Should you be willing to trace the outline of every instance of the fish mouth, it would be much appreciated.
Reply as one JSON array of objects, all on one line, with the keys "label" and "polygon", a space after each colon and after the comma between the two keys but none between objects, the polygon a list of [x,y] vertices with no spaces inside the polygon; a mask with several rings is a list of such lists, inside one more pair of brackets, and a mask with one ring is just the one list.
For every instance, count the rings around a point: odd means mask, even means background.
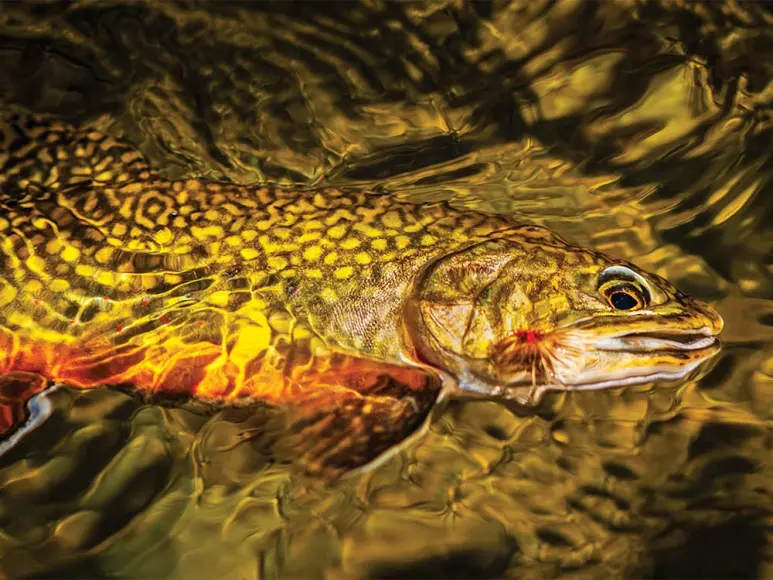
[{"label": "fish mouth", "polygon": [[626,332],[609,335],[598,338],[593,344],[596,349],[609,352],[644,353],[661,352],[681,352],[686,351],[695,352],[718,349],[720,342],[718,336],[708,328],[703,328],[698,330],[689,330],[685,331],[677,330],[661,330],[653,332]]}]

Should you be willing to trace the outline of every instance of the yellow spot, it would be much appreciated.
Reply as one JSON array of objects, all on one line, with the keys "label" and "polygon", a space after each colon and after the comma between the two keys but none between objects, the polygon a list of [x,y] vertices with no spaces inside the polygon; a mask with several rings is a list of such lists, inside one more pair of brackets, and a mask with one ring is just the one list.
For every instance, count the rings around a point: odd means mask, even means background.
[{"label": "yellow spot", "polygon": [[406,226],[403,230],[407,233],[415,233],[423,229],[423,225],[420,223],[416,223]]},{"label": "yellow spot", "polygon": [[111,272],[103,271],[98,274],[97,279],[98,283],[108,286],[113,286],[115,283],[115,277]]},{"label": "yellow spot", "polygon": [[10,227],[10,223],[6,219],[2,218],[0,218],[0,231],[4,231],[8,229]]},{"label": "yellow spot", "polygon": [[28,315],[21,313],[17,311],[12,311],[8,317],[8,321],[12,324],[21,327],[33,327],[33,322],[32,318]]},{"label": "yellow spot", "polygon": [[164,282],[168,284],[178,284],[182,282],[182,278],[179,274],[166,273],[163,277]]},{"label": "yellow spot", "polygon": [[61,240],[57,239],[53,239],[46,244],[46,251],[50,254],[56,254],[63,248],[64,244]]},{"label": "yellow spot", "polygon": [[193,248],[189,245],[181,245],[179,246],[175,246],[172,250],[173,253],[178,255],[187,254],[191,252]]},{"label": "yellow spot", "polygon": [[274,229],[272,233],[280,240],[286,240],[290,238],[291,234],[291,229],[283,227],[279,227]]},{"label": "yellow spot", "polygon": [[284,278],[291,278],[295,276],[296,274],[296,270],[294,269],[287,269],[289,270],[284,270],[280,275]]},{"label": "yellow spot", "polygon": [[342,226],[333,226],[328,232],[328,236],[334,239],[339,239],[346,235],[347,229]]},{"label": "yellow spot", "polygon": [[225,241],[229,246],[234,247],[240,246],[242,242],[239,236],[233,235],[226,237]]},{"label": "yellow spot", "polygon": [[205,240],[210,237],[221,237],[223,234],[223,230],[221,226],[215,225],[205,226],[207,227],[192,226],[190,231],[197,239],[201,240]]},{"label": "yellow spot", "polygon": [[109,262],[114,252],[112,248],[108,247],[104,247],[97,251],[95,255],[95,259],[100,263],[105,264]]},{"label": "yellow spot", "polygon": [[402,225],[402,221],[398,213],[391,211],[393,212],[388,212],[382,216],[381,221],[386,228],[392,228],[399,229]]},{"label": "yellow spot", "polygon": [[204,214],[206,218],[207,219],[211,221],[215,221],[219,219],[220,218],[220,214],[217,210],[211,209],[207,211]]},{"label": "yellow spot", "polygon": [[323,275],[322,271],[321,270],[316,268],[311,268],[313,269],[308,269],[304,271],[305,275],[310,278],[321,279]]},{"label": "yellow spot", "polygon": [[165,227],[157,231],[154,236],[155,241],[160,244],[167,244],[173,239],[173,235],[170,229]]},{"label": "yellow spot", "polygon": [[146,275],[141,275],[140,279],[142,288],[147,290],[155,288],[158,284],[158,277],[154,275],[150,274],[144,274]]},{"label": "yellow spot", "polygon": [[7,284],[5,284],[0,291],[0,307],[5,306],[12,302],[17,296],[18,292],[16,288]]},{"label": "yellow spot", "polygon": [[359,247],[361,243],[358,239],[354,238],[348,238],[340,244],[340,247],[346,250],[350,250]]},{"label": "yellow spot", "polygon": [[253,248],[245,248],[240,251],[240,255],[246,260],[251,260],[256,258],[259,256],[259,252]]},{"label": "yellow spot", "polygon": [[299,249],[299,248],[298,244],[292,243],[285,243],[287,244],[282,244],[277,246],[280,251],[285,252],[293,252]]},{"label": "yellow spot", "polygon": [[127,229],[126,225],[122,223],[118,223],[113,226],[112,230],[112,234],[117,237],[121,237],[125,235],[127,231]]},{"label": "yellow spot", "polygon": [[26,292],[31,295],[36,295],[42,292],[43,288],[42,283],[38,280],[35,279],[28,281],[25,287]]},{"label": "yellow spot", "polygon": [[208,297],[207,301],[212,304],[223,307],[227,306],[230,296],[230,292],[226,291],[215,291]]},{"label": "yellow spot", "polygon": [[63,279],[56,279],[49,283],[49,289],[54,292],[61,292],[67,290],[70,286],[69,282]]},{"label": "yellow spot", "polygon": [[320,256],[322,252],[322,248],[318,246],[311,246],[305,250],[303,255],[305,259],[309,261],[313,261],[317,260]]},{"label": "yellow spot", "polygon": [[308,338],[312,336],[312,332],[308,328],[298,325],[293,330],[293,339],[303,339]]},{"label": "yellow spot", "polygon": [[338,257],[338,253],[334,251],[331,251],[324,259],[324,263],[327,265],[331,265],[335,263],[337,261]]},{"label": "yellow spot", "polygon": [[376,238],[382,236],[382,231],[366,224],[359,223],[355,225],[355,229],[363,233],[367,236],[371,238]]},{"label": "yellow spot", "polygon": [[321,236],[321,232],[308,232],[299,237],[297,241],[301,244],[312,241],[318,240]]},{"label": "yellow spot", "polygon": [[119,190],[123,193],[127,193],[131,194],[140,192],[142,189],[142,184],[135,182],[126,185]]},{"label": "yellow spot", "polygon": [[376,239],[371,242],[371,246],[376,250],[381,251],[385,250],[387,246],[387,240],[383,238],[380,238]]},{"label": "yellow spot", "polygon": [[109,171],[103,171],[95,177],[95,181],[102,182],[109,182],[112,177],[112,173]]},{"label": "yellow spot", "polygon": [[117,247],[121,247],[124,245],[123,241],[117,238],[111,237],[106,241],[112,246]]},{"label": "yellow spot", "polygon": [[337,279],[346,279],[352,276],[355,270],[350,266],[344,266],[346,267],[341,267],[335,270],[334,275]]},{"label": "yellow spot", "polygon": [[256,223],[256,225],[260,231],[264,231],[268,230],[273,224],[273,220],[261,220]]},{"label": "yellow spot", "polygon": [[395,238],[396,247],[400,250],[402,250],[410,246],[411,241],[409,237],[402,235],[400,235]]},{"label": "yellow spot", "polygon": [[250,241],[256,238],[257,236],[257,232],[253,230],[245,230],[241,232],[241,234],[242,238],[246,241]]},{"label": "yellow spot", "polygon": [[373,261],[371,257],[368,253],[364,252],[360,252],[355,256],[355,260],[358,264],[365,265],[369,264]]},{"label": "yellow spot", "polygon": [[91,266],[83,264],[78,264],[75,269],[75,273],[80,276],[84,276],[89,277],[93,276],[96,270]]},{"label": "yellow spot", "polygon": [[336,292],[331,288],[325,288],[321,291],[320,295],[324,300],[330,302],[334,302],[338,300],[338,296]]},{"label": "yellow spot", "polygon": [[433,245],[437,242],[437,238],[431,235],[427,234],[428,235],[424,235],[421,239],[421,245],[424,246],[429,246]]},{"label": "yellow spot", "polygon": [[273,256],[269,258],[267,262],[269,267],[270,268],[276,271],[279,271],[287,267],[288,262],[285,258]]},{"label": "yellow spot", "polygon": [[45,267],[45,260],[36,255],[34,255],[29,257],[26,261],[27,266],[31,270],[38,273],[43,271]]},{"label": "yellow spot", "polygon": [[187,226],[187,222],[185,218],[181,216],[178,216],[173,219],[172,225],[178,228],[183,228]]},{"label": "yellow spot", "polygon": [[63,260],[67,262],[73,262],[80,257],[80,251],[73,246],[67,245],[62,251],[60,255]]}]

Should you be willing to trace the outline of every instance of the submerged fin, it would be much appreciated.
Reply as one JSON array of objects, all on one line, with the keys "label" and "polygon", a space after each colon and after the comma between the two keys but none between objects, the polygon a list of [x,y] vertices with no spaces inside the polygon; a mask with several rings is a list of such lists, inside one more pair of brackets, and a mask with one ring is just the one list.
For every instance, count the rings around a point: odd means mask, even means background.
[{"label": "submerged fin", "polygon": [[345,355],[335,355],[331,363],[321,370],[310,369],[304,377],[299,392],[288,405],[282,435],[273,447],[276,460],[297,463],[308,475],[334,478],[351,471],[370,466],[401,448],[401,444],[427,424],[430,411],[440,399],[442,391],[440,377],[423,369]]},{"label": "submerged fin", "polygon": [[28,402],[37,394],[49,387],[49,381],[40,374],[25,372],[15,371],[0,375],[0,437],[6,437],[29,418],[29,411]]}]

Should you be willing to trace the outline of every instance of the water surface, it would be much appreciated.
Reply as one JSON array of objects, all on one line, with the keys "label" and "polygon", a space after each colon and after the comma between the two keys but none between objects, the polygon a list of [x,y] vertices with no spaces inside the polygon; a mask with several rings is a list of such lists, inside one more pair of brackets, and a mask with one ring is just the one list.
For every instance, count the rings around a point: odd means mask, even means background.
[{"label": "water surface", "polygon": [[457,206],[510,214],[551,228],[570,240],[630,261],[669,279],[681,289],[713,304],[726,320],[723,353],[689,381],[589,393],[551,395],[535,413],[524,415],[492,402],[453,402],[423,438],[374,471],[325,489],[297,480],[243,436],[261,422],[254,412],[152,406],[121,392],[60,390],[51,397],[55,415],[0,461],[0,572],[9,577],[217,578],[772,577],[773,563],[773,11],[763,3],[525,0],[521,2],[349,3],[115,2],[4,4],[0,13],[0,104],[55,114],[123,138],[138,148],[164,176],[307,185],[359,186],[419,201],[450,199]]}]

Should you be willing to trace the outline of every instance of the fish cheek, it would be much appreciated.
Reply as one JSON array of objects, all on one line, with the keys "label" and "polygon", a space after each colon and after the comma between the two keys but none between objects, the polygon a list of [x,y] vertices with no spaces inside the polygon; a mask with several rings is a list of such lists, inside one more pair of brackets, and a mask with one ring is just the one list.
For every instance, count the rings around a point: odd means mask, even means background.
[{"label": "fish cheek", "polygon": [[473,311],[471,315],[465,336],[463,337],[462,352],[467,356],[472,358],[481,359],[488,357],[497,335],[495,324],[490,315],[484,308],[479,308]]},{"label": "fish cheek", "polygon": [[429,301],[422,301],[420,307],[425,330],[429,332],[440,347],[458,354],[463,354],[464,340],[474,309],[473,302],[440,303]]}]

